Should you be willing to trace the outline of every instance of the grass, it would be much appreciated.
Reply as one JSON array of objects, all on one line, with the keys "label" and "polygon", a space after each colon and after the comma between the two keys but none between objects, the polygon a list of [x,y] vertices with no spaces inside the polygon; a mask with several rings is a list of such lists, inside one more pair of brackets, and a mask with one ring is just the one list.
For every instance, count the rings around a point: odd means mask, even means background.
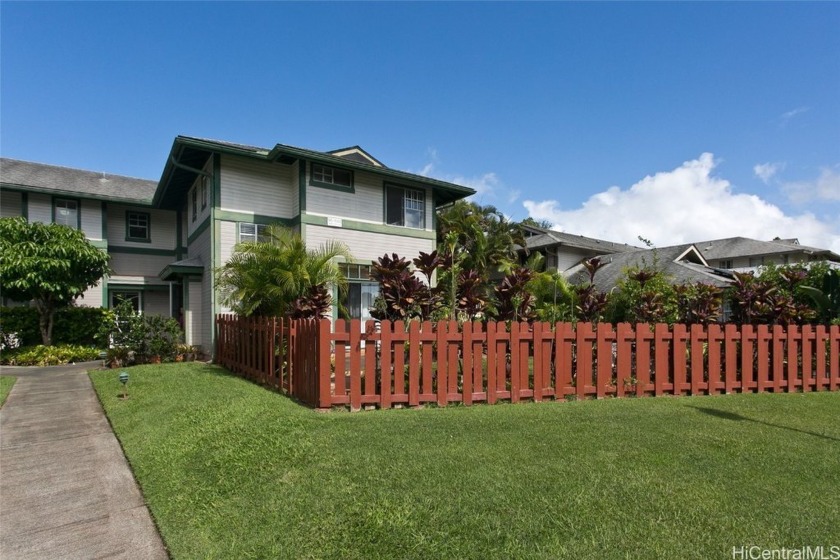
[{"label": "grass", "polygon": [[173,558],[732,558],[732,546],[751,545],[773,548],[840,544],[840,393],[632,399],[318,414],[285,398],[201,363],[132,367],[128,401],[119,401],[120,387],[114,371],[90,372],[97,392],[121,441]]},{"label": "grass", "polygon": [[5,402],[17,378],[12,376],[0,376],[0,406],[2,406]]}]

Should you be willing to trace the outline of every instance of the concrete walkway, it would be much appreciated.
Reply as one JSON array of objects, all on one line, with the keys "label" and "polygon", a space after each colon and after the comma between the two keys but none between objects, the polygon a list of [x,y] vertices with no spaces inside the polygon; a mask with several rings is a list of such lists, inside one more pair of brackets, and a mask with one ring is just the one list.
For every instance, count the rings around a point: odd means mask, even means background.
[{"label": "concrete walkway", "polygon": [[0,367],[0,374],[19,377],[0,412],[0,556],[3,560],[32,559],[89,559],[98,558],[167,559],[167,554],[120,446],[106,419],[86,371],[101,366],[101,362],[44,368]]}]

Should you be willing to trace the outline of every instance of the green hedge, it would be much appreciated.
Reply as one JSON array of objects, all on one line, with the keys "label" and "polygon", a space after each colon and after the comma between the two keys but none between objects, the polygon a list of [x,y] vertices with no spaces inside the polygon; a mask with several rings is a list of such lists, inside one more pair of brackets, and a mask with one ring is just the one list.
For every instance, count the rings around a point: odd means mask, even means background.
[{"label": "green hedge", "polygon": [[[114,320],[114,315],[110,310],[93,307],[68,307],[56,311],[55,315],[53,333],[53,344],[64,344],[103,347],[107,347],[107,333]],[[39,318],[37,310],[32,307],[1,307],[0,312],[0,332],[9,333],[17,333],[23,347],[37,345],[42,342],[39,326]]]}]

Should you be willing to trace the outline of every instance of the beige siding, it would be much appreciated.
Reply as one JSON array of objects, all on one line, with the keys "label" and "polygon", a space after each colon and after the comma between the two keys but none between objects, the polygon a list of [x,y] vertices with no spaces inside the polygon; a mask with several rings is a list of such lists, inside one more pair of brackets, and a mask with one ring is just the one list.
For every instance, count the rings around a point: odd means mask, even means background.
[{"label": "beige siding", "polygon": [[299,181],[299,171],[300,165],[299,161],[297,161],[290,166],[290,175],[292,190],[292,217],[298,216],[300,213]]},{"label": "beige siding", "polygon": [[420,251],[431,252],[435,247],[435,240],[414,238],[378,233],[374,233],[321,226],[305,225],[305,237],[307,246],[314,248],[329,240],[340,240],[346,244],[355,260],[363,261],[374,260],[387,253],[395,252],[401,256],[412,259],[418,255]]},{"label": "beige siding", "polygon": [[[191,235],[205,220],[210,214],[213,203],[212,199],[213,195],[213,182],[211,178],[206,177],[207,199],[207,204],[202,208],[203,202],[201,184],[204,176],[198,176],[187,194],[186,213],[188,226],[187,233]],[[209,158],[203,170],[212,173],[213,165],[213,158]],[[193,220],[193,192],[196,192],[196,218]]]},{"label": "beige siding", "polygon": [[[176,221],[177,215],[174,211],[136,207],[114,204],[110,204],[107,209],[108,237],[109,246],[128,246],[152,249],[176,249]],[[126,241],[127,227],[127,214],[129,210],[150,214],[150,243]]]},{"label": "beige siding", "polygon": [[233,252],[233,248],[237,241],[237,222],[223,221],[219,223],[221,227],[220,252],[220,265],[227,262]]},{"label": "beige siding", "polygon": [[293,181],[292,166],[284,164],[264,162],[222,154],[221,169],[221,209],[284,218],[296,217],[295,209],[297,194],[297,182]]},{"label": "beige siding", "polygon": [[22,207],[22,196],[20,192],[9,191],[0,189],[0,217],[4,218],[11,217],[17,217],[22,215],[21,209]]},{"label": "beige siding", "polygon": [[81,200],[81,228],[87,238],[99,240],[103,239],[102,232],[102,202],[93,200]]},{"label": "beige siding", "polygon": [[211,274],[212,252],[210,242],[210,228],[208,228],[188,247],[189,258],[200,257],[205,267],[204,275],[201,282],[194,282],[190,284],[190,303],[191,309],[196,297],[201,311],[201,318],[194,318],[196,328],[193,332],[193,344],[201,345],[207,352],[211,347],[211,338],[213,326],[212,309]]},{"label": "beige siding", "polygon": [[191,282],[189,286],[188,303],[188,309],[185,310],[185,324],[187,328],[186,339],[188,344],[197,345],[202,345],[202,327],[203,323],[202,318],[202,282]]},{"label": "beige siding", "polygon": [[384,189],[382,179],[372,174],[363,172],[355,172],[354,177],[354,193],[309,185],[309,175],[307,175],[306,202],[307,213],[325,215],[378,223],[384,223]]},{"label": "beige siding", "polygon": [[144,292],[143,297],[144,314],[151,315],[155,315],[170,316],[169,301],[169,291],[159,291],[148,291]]},{"label": "beige siding", "polygon": [[175,260],[174,256],[145,255],[140,254],[111,253],[111,266],[114,272],[113,276],[124,276],[153,278],[157,281],[159,273],[168,265]]},{"label": "beige siding", "polygon": [[100,283],[84,292],[83,297],[77,298],[75,302],[77,306],[94,307],[103,307],[103,298],[102,281]]},{"label": "beige siding", "polygon": [[28,217],[29,221],[33,222],[52,223],[52,210],[51,206],[52,202],[51,197],[48,195],[33,193],[28,194]]}]

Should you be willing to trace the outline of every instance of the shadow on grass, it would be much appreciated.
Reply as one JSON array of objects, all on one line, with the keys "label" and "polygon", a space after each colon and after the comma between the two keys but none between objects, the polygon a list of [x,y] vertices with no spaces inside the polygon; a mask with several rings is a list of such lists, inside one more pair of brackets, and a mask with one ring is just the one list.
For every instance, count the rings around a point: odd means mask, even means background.
[{"label": "shadow on grass", "polygon": [[792,427],[763,421],[754,419],[735,413],[712,408],[692,406],[695,409],[702,413],[715,417],[738,422],[750,422],[776,428],[805,434],[837,442],[840,442],[840,438],[838,438]]}]

